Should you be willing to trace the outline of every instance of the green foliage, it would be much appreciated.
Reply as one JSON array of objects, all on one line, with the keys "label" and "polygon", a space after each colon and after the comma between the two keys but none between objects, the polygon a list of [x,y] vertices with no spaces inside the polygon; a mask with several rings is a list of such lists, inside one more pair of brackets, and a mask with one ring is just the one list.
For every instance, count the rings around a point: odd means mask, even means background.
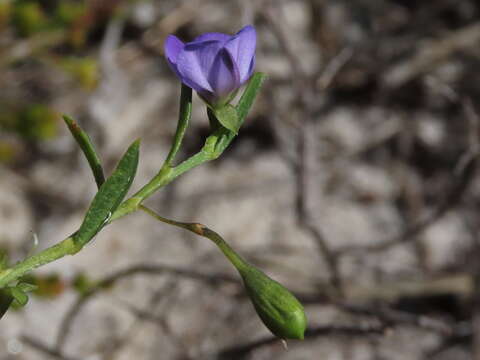
[{"label": "green foliage", "polygon": [[249,112],[259,92],[264,81],[266,80],[267,76],[266,74],[260,72],[256,72],[251,78],[248,83],[246,88],[241,97],[236,107],[237,112],[239,119],[240,127]]},{"label": "green foliage", "polygon": [[17,125],[17,128],[20,133],[27,138],[35,140],[45,140],[50,139],[56,136],[58,128],[57,127],[58,114],[54,112],[51,108],[41,104],[34,104],[25,108],[20,114],[20,121]]},{"label": "green foliage", "polygon": [[80,84],[84,88],[87,90],[93,90],[97,85],[99,78],[99,70],[97,61],[95,59],[88,57],[69,57],[63,58],[60,62],[60,66]]},{"label": "green foliage", "polygon": [[21,282],[15,286],[11,286],[4,289],[0,289],[0,317],[7,311],[10,306],[15,309],[21,308],[27,304],[29,299],[27,293],[34,291],[37,287],[35,285],[24,282]]},{"label": "green foliage", "polygon": [[6,27],[10,20],[12,9],[12,5],[10,1],[6,0],[0,0],[0,31],[1,31]]},{"label": "green foliage", "polygon": [[20,35],[26,37],[45,29],[47,26],[47,18],[45,14],[37,1],[20,1],[15,4],[13,11],[13,23],[17,30]]},{"label": "green foliage", "polygon": [[65,283],[62,279],[58,274],[53,273],[53,274],[44,275],[36,276],[32,276],[28,277],[28,282],[34,285],[33,294],[41,298],[54,298],[62,294],[65,289]]},{"label": "green foliage", "polygon": [[58,127],[58,114],[48,107],[42,104],[30,104],[21,108],[17,108],[13,106],[0,106],[0,128],[15,133],[28,140],[32,140],[34,141],[51,139],[57,135]]},{"label": "green foliage", "polygon": [[74,24],[82,18],[87,12],[87,5],[85,1],[79,1],[63,0],[58,2],[58,5],[55,12],[55,17],[58,23],[67,26]]},{"label": "green foliage", "polygon": [[74,120],[67,116],[63,116],[63,118],[70,131],[72,135],[83,152],[89,164],[93,174],[98,187],[99,187],[105,182],[105,178],[99,155],[98,155],[90,138],[86,132],[82,130],[78,124]]},{"label": "green foliage", "polygon": [[73,288],[81,295],[84,295],[88,293],[94,286],[94,284],[92,280],[86,274],[82,272],[82,273],[77,274],[72,283]]},{"label": "green foliage", "polygon": [[78,231],[74,237],[74,241],[80,248],[90,241],[103,227],[110,219],[113,213],[119,206],[129,189],[133,181],[137,169],[139,154],[139,141],[137,140],[130,146],[113,173],[100,188],[93,200],[86,214],[83,222]]},{"label": "green foliage", "polygon": [[[69,117],[63,118],[89,163],[99,188],[77,232],[56,244],[26,258],[9,268],[6,259],[0,256],[0,318],[10,306],[16,307],[27,305],[29,292],[34,291],[36,295],[46,297],[58,296],[64,289],[65,285],[60,276],[29,277],[27,282],[25,275],[34,269],[58,259],[68,254],[73,255],[79,251],[106,225],[114,220],[139,209],[143,201],[186,171],[220,156],[236,135],[253,103],[265,78],[264,74],[256,73],[250,80],[237,106],[227,105],[209,109],[208,115],[212,125],[212,132],[199,152],[174,167],[173,161],[180,148],[191,116],[192,106],[192,89],[182,85],[179,120],[173,142],[166,160],[155,176],[129,199],[122,203],[131,186],[136,173],[139,159],[139,141],[135,141],[128,149],[109,178],[105,179],[100,159],[88,135]],[[306,323],[306,317],[302,306],[294,296],[284,287],[244,261],[218,234],[199,224],[170,221],[158,216],[161,221],[188,229],[215,242],[240,273],[244,281],[246,289],[257,312],[264,323],[276,336],[283,338],[303,339]],[[12,107],[0,112],[0,127],[30,140],[48,139],[56,134],[56,113],[43,104],[29,104],[21,107]],[[45,17],[38,3],[31,1],[20,1],[15,4],[15,24],[25,37],[40,29],[44,29]],[[96,62],[88,58],[69,57],[59,60],[60,65],[86,88],[92,88],[96,85],[98,74]],[[57,11],[55,17],[57,24],[71,25],[83,16],[84,9],[67,0]],[[109,287],[108,283],[94,283],[81,273],[72,284],[80,294],[86,294],[99,287]]]},{"label": "green foliage", "polygon": [[0,164],[3,163],[9,163],[15,158],[16,150],[14,145],[8,142],[4,141],[0,141]]},{"label": "green foliage", "polygon": [[231,131],[235,134],[237,134],[241,124],[240,125],[239,117],[235,108],[232,105],[228,104],[218,108],[215,108],[213,111],[215,116],[220,123],[226,128]]},{"label": "green foliage", "polygon": [[8,254],[6,249],[0,249],[0,271],[7,268],[8,266]]},{"label": "green foliage", "polygon": [[10,289],[10,292],[13,298],[14,298],[14,302],[16,302],[16,305],[21,307],[25,306],[28,302],[28,296],[24,290],[19,286],[18,287],[14,287]]}]

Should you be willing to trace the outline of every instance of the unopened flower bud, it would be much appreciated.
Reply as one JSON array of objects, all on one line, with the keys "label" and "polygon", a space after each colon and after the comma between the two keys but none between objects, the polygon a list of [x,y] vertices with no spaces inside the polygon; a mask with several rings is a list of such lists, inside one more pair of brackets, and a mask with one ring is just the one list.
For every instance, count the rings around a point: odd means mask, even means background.
[{"label": "unopened flower bud", "polygon": [[253,266],[249,265],[239,270],[242,277],[248,294],[259,316],[270,331],[279,338],[286,339],[303,339],[305,330],[307,325],[307,321],[303,306],[284,286],[269,277]]}]

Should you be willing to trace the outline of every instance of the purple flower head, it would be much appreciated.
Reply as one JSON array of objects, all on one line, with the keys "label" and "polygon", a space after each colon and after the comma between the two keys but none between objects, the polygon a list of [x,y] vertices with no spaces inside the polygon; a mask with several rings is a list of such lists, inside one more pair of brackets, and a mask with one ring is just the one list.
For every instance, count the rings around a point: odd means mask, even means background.
[{"label": "purple flower head", "polygon": [[165,43],[165,56],[171,68],[184,84],[197,91],[204,100],[214,106],[222,105],[229,101],[235,94],[239,87],[243,85],[252,75],[255,63],[256,32],[253,26],[249,25],[243,28],[233,36],[220,33],[206,33],[195,38],[192,42],[184,43],[172,34],[168,36]]}]

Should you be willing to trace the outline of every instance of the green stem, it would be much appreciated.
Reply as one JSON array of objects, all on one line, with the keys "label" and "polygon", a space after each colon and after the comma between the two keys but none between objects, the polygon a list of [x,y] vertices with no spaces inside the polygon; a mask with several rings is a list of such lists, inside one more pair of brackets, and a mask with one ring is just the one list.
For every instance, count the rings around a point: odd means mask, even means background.
[{"label": "green stem", "polygon": [[152,210],[142,205],[141,204],[140,209],[159,221],[178,227],[188,230],[196,234],[204,237],[209,239],[216,244],[218,248],[222,251],[227,258],[235,267],[239,272],[243,269],[248,266],[245,260],[233,250],[230,246],[219,234],[205,226],[199,223],[194,223],[180,222],[173,220],[165,218],[161,216]]},{"label": "green stem", "polygon": [[165,162],[169,167],[172,165],[173,161],[181,146],[189,121],[191,117],[192,107],[192,89],[182,83],[181,92],[179,112],[179,117],[176,132],[174,136],[174,140],[172,146]]},{"label": "green stem", "polygon": [[[180,119],[171,149],[163,167],[155,177],[130,198],[124,201],[117,209],[109,220],[108,224],[132,212],[136,211],[141,207],[141,203],[159,189],[168,184],[178,176],[199,165],[219,157],[235,137],[235,134],[222,127],[217,129],[208,137],[202,150],[175,167],[171,167],[174,158],[180,147],[191,113],[191,95],[186,88],[182,86],[182,97],[180,105]],[[58,259],[66,255],[73,255],[81,249],[73,241],[72,235],[59,243],[25,259],[11,268],[0,270],[0,289],[32,270],[38,267]],[[186,227],[188,223],[171,222],[171,224],[183,227],[200,235],[208,238],[216,244],[237,269],[245,267],[246,263],[217,233],[200,224],[191,224]],[[265,78],[264,74],[256,73],[249,82],[236,108],[242,123],[252,104]],[[93,146],[88,138],[76,139],[86,154],[96,178],[98,186],[103,182],[101,165],[96,156]],[[82,130],[72,127],[74,133]],[[165,218],[157,217],[161,221]]]},{"label": "green stem", "polygon": [[90,138],[86,132],[82,130],[78,124],[72,119],[64,114],[63,118],[72,135],[83,152],[89,164],[95,179],[98,189],[105,182],[105,178],[103,168],[100,159]]},{"label": "green stem", "polygon": [[[139,209],[142,202],[159,189],[167,184],[185,172],[203,163],[217,158],[226,147],[222,146],[221,151],[215,151],[215,146],[217,139],[217,135],[211,135],[207,140],[201,151],[183,162],[173,169],[165,165],[154,178],[130,198],[125,201],[119,206],[110,219],[108,224],[122,217]],[[61,242],[34,255],[17,264],[11,268],[0,272],[0,288],[4,287],[10,282],[22,276],[28,272],[40,266],[58,259],[68,254],[74,254],[78,249],[73,247],[72,238],[70,237]],[[222,246],[217,244],[228,257],[226,251],[228,245]]]},{"label": "green stem", "polygon": [[177,177],[189,170],[204,163],[218,158],[228,146],[235,137],[232,133],[222,127],[208,137],[201,151],[181,163],[173,168],[165,164],[161,169],[157,175],[153,178],[136,193],[130,198],[124,201],[114,213],[109,222],[116,220],[130,213],[137,211],[144,200],[145,200],[161,188],[167,185]]},{"label": "green stem", "polygon": [[33,255],[9,269],[7,269],[0,273],[0,288],[4,287],[13,281],[24,275],[28,272],[43,265],[58,259],[68,254],[74,254],[78,251],[78,247],[74,242],[73,237],[71,236],[57,244],[38,253]]}]

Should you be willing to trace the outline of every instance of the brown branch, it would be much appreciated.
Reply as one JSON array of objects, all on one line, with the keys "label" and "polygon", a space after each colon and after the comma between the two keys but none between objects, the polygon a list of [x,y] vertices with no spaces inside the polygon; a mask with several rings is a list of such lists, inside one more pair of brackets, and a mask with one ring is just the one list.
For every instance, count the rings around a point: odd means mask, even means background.
[{"label": "brown branch", "polygon": [[[305,340],[313,339],[318,337],[335,336],[360,337],[380,336],[384,335],[386,329],[382,326],[353,326],[331,325],[308,328],[305,334]],[[271,336],[252,341],[248,343],[234,346],[226,348],[220,351],[214,356],[211,358],[232,360],[237,359],[243,359],[245,356],[259,348],[267,346],[280,342],[278,338]]]},{"label": "brown branch", "polygon": [[167,273],[172,275],[176,275],[182,277],[202,281],[212,286],[216,286],[222,283],[228,283],[239,284],[239,280],[235,277],[221,274],[210,275],[186,269],[181,269],[166,265],[155,265],[141,264],[122,269],[105,277],[97,282],[95,286],[91,288],[88,292],[78,297],[74,304],[70,308],[64,317],[60,325],[58,330],[55,348],[59,351],[63,348],[70,333],[71,328],[76,317],[84,306],[98,293],[103,289],[107,287],[112,286],[118,281],[137,275],[159,275]]},{"label": "brown branch", "polygon": [[418,235],[424,231],[430,226],[438,221],[457,206],[458,206],[462,198],[475,176],[477,167],[476,159],[470,159],[469,163],[464,168],[462,174],[457,175],[453,184],[445,197],[431,214],[406,229],[402,234],[388,238],[372,245],[362,246],[347,246],[339,248],[335,251],[336,255],[342,256],[347,254],[354,255],[381,252],[401,244],[409,243],[415,240]]},{"label": "brown branch", "polygon": [[400,325],[410,325],[437,333],[445,336],[449,336],[453,334],[453,325],[435,318],[423,315],[418,315],[393,309],[387,306],[354,305],[345,303],[339,303],[338,305],[340,309],[351,314],[374,317],[383,323],[385,327],[394,327]]},{"label": "brown branch", "polygon": [[433,212],[428,216],[407,228],[402,234],[388,238],[375,244],[366,246],[346,246],[336,250],[336,255],[357,254],[364,254],[370,252],[379,252],[387,250],[397,245],[415,241],[417,236],[458,206],[476,175],[478,167],[478,156],[480,153],[480,142],[479,138],[480,122],[480,118],[476,112],[470,99],[459,100],[459,96],[455,93],[449,90],[449,94],[454,94],[452,100],[459,101],[468,124],[467,142],[468,146],[464,153],[458,160],[453,172],[454,181],[444,197]]},{"label": "brown branch", "polygon": [[66,355],[55,348],[50,347],[42,342],[26,335],[22,335],[20,339],[24,344],[52,358],[60,360],[80,360],[77,358],[71,357]]},{"label": "brown branch", "polygon": [[[317,154],[316,119],[315,114],[318,109],[318,103],[316,95],[315,86],[300,65],[299,59],[292,46],[285,28],[284,16],[276,1],[267,1],[261,13],[268,23],[288,61],[292,72],[291,78],[296,96],[296,101],[301,112],[297,136],[297,159],[295,160],[297,219],[299,226],[305,230],[315,241],[321,255],[329,270],[332,285],[341,295],[341,278],[336,255],[331,250],[327,240],[314,216],[320,197],[318,193],[318,185],[315,180],[318,173]],[[334,77],[347,61],[350,56],[345,56],[346,58],[341,61],[341,65],[325,67],[325,80],[329,85]],[[339,61],[335,57],[332,61]]]},{"label": "brown branch", "polygon": [[465,27],[450,34],[444,38],[434,41],[429,44],[422,42],[422,46],[415,55],[399,64],[393,65],[383,76],[383,82],[386,87],[391,88],[398,87],[419,76],[431,70],[436,66],[442,63],[455,53],[461,51],[470,49],[476,49],[480,40],[480,21],[471,25]]}]

